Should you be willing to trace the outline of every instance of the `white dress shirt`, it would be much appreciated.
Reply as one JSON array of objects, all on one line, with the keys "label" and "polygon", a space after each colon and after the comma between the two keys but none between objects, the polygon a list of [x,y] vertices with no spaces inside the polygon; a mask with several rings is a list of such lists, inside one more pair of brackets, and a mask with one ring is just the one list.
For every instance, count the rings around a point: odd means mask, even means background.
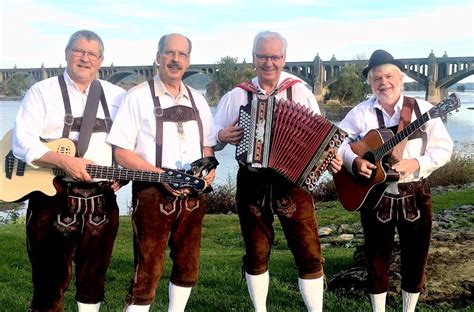
[{"label": "white dress shirt", "polygon": [[[129,90],[117,115],[107,141],[112,144],[125,149],[133,151],[152,165],[156,165],[156,119],[154,113],[154,104],[148,82],[144,82]],[[203,157],[201,152],[198,122],[194,120],[183,123],[184,136],[179,134],[175,122],[163,122],[162,167],[173,169],[182,169],[188,164]],[[210,108],[205,98],[194,89],[190,88],[194,101],[199,112],[203,127],[203,146],[212,146],[216,145],[214,124]],[[155,93],[159,98],[161,107],[165,109],[177,105],[192,107],[187,91],[183,83],[181,83],[180,92],[176,98],[168,91],[157,74],[154,78],[155,86]]]},{"label": "white dress shirt", "polygon": [[[15,156],[33,166],[32,162],[40,158],[49,150],[39,139],[52,140],[61,138],[64,126],[65,110],[58,77],[52,77],[36,83],[27,91],[21,103],[15,122],[12,148]],[[112,152],[110,144],[106,143],[107,132],[99,132],[92,134],[87,152],[83,157],[101,165],[112,165]],[[89,90],[89,86],[83,93],[78,89],[65,70],[63,75],[65,80],[70,101],[72,114],[75,117],[81,117],[83,114]],[[125,90],[104,80],[99,80],[104,92],[111,117],[113,119],[125,94]],[[102,103],[98,105],[97,118],[105,118]],[[79,132],[70,130],[69,139],[77,141],[79,136]]]},{"label": "white dress shirt", "polygon": [[[248,92],[240,87],[236,87],[224,95],[219,102],[214,118],[216,125],[216,134],[222,129],[234,123],[238,119],[239,115],[240,106],[244,106],[248,104]],[[292,89],[292,97],[293,101],[309,108],[316,113],[320,115],[320,110],[314,95],[312,93],[303,83],[297,83],[291,87]],[[286,72],[282,72],[279,79],[278,86],[284,79],[289,78],[300,80],[299,78]],[[285,89],[275,96],[276,100],[287,99],[287,93]],[[259,86],[258,77],[252,78],[252,84],[259,89],[265,94],[265,91]]]},{"label": "white dress shirt", "polygon": [[[422,178],[426,178],[436,169],[447,163],[450,159],[453,148],[453,143],[441,119],[436,118],[430,120],[423,125],[420,129],[426,133],[427,139],[426,149],[423,155],[422,146],[422,138],[410,139],[407,143],[403,153],[403,159],[417,159],[420,167],[418,171],[413,174],[409,175],[399,182],[408,182],[417,181]],[[386,127],[398,126],[403,102],[403,94],[395,105],[395,113],[391,116],[384,111],[377,99],[373,97],[359,104],[349,111],[345,118],[340,122],[339,127],[348,133],[348,138],[344,141],[339,150],[347,169],[352,173],[352,164],[357,155],[353,153],[348,143],[361,139],[371,130],[379,127],[375,107],[382,110],[384,121]],[[433,108],[433,105],[424,100],[416,99],[422,114]],[[415,112],[413,111],[411,120],[413,121],[417,118]]]}]

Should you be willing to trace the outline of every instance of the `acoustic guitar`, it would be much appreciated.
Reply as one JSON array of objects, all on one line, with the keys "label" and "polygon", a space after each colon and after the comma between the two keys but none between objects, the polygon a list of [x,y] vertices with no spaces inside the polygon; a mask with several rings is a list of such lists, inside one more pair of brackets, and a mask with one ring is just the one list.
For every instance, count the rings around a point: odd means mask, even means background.
[{"label": "acoustic guitar", "polygon": [[352,151],[359,156],[367,160],[376,166],[370,178],[355,176],[343,166],[340,171],[334,174],[333,178],[338,196],[341,203],[344,208],[349,211],[355,211],[361,209],[370,209],[377,206],[389,183],[399,181],[399,174],[391,170],[387,161],[396,145],[408,137],[429,120],[440,117],[460,107],[460,101],[457,95],[453,93],[448,97],[415,120],[402,130],[394,135],[392,131],[386,128],[370,130],[361,140],[350,144]]},{"label": "acoustic guitar", "polygon": [[[49,196],[54,196],[57,192],[52,180],[57,176],[66,176],[65,172],[58,168],[52,168],[46,167],[34,168],[19,160],[15,157],[11,151],[12,135],[12,129],[5,134],[0,144],[0,200],[8,202],[18,201],[22,199],[31,192],[39,191]],[[166,171],[162,173],[132,169],[118,168],[98,165],[88,164],[86,170],[92,178],[112,180],[142,181],[146,182],[167,183],[174,189],[178,190],[188,188],[193,192],[206,192],[207,188],[204,180],[193,175],[177,170],[162,168]],[[75,146],[74,142],[66,138],[62,138],[50,142],[44,143],[50,150],[71,157],[75,155]],[[218,163],[206,161],[199,161],[192,167],[193,172],[201,173],[211,171]]]}]

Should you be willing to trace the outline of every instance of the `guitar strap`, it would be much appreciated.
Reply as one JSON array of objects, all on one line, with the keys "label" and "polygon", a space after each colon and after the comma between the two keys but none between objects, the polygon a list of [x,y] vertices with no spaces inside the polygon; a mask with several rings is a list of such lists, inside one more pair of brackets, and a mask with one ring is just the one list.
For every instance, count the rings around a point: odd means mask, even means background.
[{"label": "guitar strap", "polygon": [[[417,102],[412,98],[404,97],[398,126],[397,133],[401,131],[408,125],[411,123],[411,118],[414,107],[414,104]],[[396,163],[400,161],[403,157],[403,152],[407,143],[409,137],[407,137],[395,146],[390,157],[392,162]]]},{"label": "guitar strap", "polygon": [[[83,121],[83,117],[77,117],[75,118],[72,114],[71,106],[66,84],[63,75],[59,75],[58,78],[59,83],[63,100],[65,112],[64,120],[64,124],[62,136],[64,138],[68,138],[70,131],[80,131],[81,126]],[[112,126],[112,121],[105,96],[101,86],[100,87],[101,92],[100,95],[100,101],[105,117],[104,119],[95,118],[93,132],[109,132]]]},{"label": "guitar strap", "polygon": [[[416,99],[409,97],[404,96],[400,119],[397,129],[397,133],[403,130],[407,126],[411,123],[411,117],[414,109],[417,119],[422,115],[417,102]],[[402,158],[403,152],[405,148],[407,141],[410,139],[420,137],[415,133],[409,137],[405,139],[395,146],[390,157],[390,162],[395,163],[399,162]],[[422,144],[421,151],[421,155],[424,155],[427,143],[427,137],[426,132],[417,130],[417,132],[421,132]],[[376,109],[376,112],[379,125],[380,128],[386,128],[385,125],[382,112],[380,109]]]},{"label": "guitar strap", "polygon": [[89,87],[89,91],[83,115],[83,118],[80,129],[77,147],[77,153],[78,157],[83,157],[87,151],[92,133],[94,128],[98,107],[100,99],[100,94],[102,93],[102,89],[99,80],[94,79]]},{"label": "guitar strap", "polygon": [[179,130],[180,123],[196,119],[198,126],[200,138],[201,156],[203,152],[203,127],[201,119],[190,89],[185,85],[187,91],[191,102],[192,108],[182,105],[177,105],[169,108],[163,109],[160,104],[159,97],[155,94],[154,81],[152,78],[148,82],[154,104],[154,109],[156,124],[156,157],[155,164],[157,167],[161,167],[162,163],[163,128],[163,122],[176,122]]}]

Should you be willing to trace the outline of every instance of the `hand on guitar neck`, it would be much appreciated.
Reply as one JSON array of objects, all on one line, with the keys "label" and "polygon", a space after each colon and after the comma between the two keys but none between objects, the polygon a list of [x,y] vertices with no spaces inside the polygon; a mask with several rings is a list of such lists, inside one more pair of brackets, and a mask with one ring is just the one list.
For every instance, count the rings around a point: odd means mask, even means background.
[{"label": "hand on guitar neck", "polygon": [[59,168],[63,170],[65,174],[71,178],[76,181],[85,182],[90,182],[92,178],[87,171],[86,168],[87,164],[92,165],[95,163],[92,161],[87,159],[76,157],[70,157],[74,155],[69,155],[58,153],[53,151],[49,151],[34,162],[35,165],[43,167]]},{"label": "hand on guitar neck", "polygon": [[[70,175],[77,178],[81,178],[85,181],[90,178],[113,181],[138,181],[154,183],[161,183],[169,185],[176,190],[187,188],[196,193],[212,191],[211,187],[206,187],[205,181],[195,176],[203,176],[217,166],[218,162],[212,157],[206,157],[191,164],[190,174],[177,170],[162,168],[162,172],[157,172],[156,168],[149,170],[130,169],[96,165],[89,161],[79,158],[75,158],[75,145],[70,139],[59,139],[43,144],[55,153],[61,154],[60,158],[47,152],[40,162],[45,166],[34,168],[19,160],[11,153],[12,139],[12,133],[10,129],[0,142],[0,200],[9,202],[26,200],[28,194],[35,191],[39,191],[49,196],[54,196],[57,192],[53,182],[56,176],[63,176],[67,175],[64,169],[68,170]],[[73,173],[82,172],[83,168],[87,171],[87,176]],[[63,163],[62,157],[68,157],[72,160]],[[119,182],[114,187],[119,187]],[[59,168],[53,166],[63,166]]]}]

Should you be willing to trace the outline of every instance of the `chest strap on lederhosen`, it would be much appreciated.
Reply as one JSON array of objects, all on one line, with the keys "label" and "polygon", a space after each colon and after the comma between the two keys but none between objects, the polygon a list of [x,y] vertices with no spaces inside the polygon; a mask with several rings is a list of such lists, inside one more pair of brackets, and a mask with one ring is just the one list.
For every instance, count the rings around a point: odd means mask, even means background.
[{"label": "chest strap on lederhosen", "polygon": [[182,105],[178,105],[164,109],[162,108],[159,100],[159,96],[155,96],[154,79],[148,81],[154,105],[154,111],[156,123],[156,159],[155,164],[158,168],[162,166],[163,129],[163,123],[166,122],[175,122],[173,123],[195,120],[197,123],[199,131],[200,140],[201,156],[203,153],[203,127],[201,118],[190,89],[185,84],[185,87],[188,93],[192,108]]},{"label": "chest strap on lederhosen", "polygon": [[[410,117],[405,117],[406,121],[402,121],[402,115],[400,118],[400,122],[398,126],[390,127],[389,128],[392,132],[397,133],[399,132],[409,124],[410,124],[412,111],[414,110],[417,118],[420,118],[421,112],[418,104],[415,98],[408,97],[404,96],[404,99],[402,109],[403,114]],[[427,143],[427,137],[426,132],[422,131],[418,129],[407,139],[409,140],[419,138],[421,137],[422,141],[422,145],[420,153],[422,155],[424,155]],[[375,109],[376,112],[379,128],[386,128],[384,120],[382,111],[378,108]],[[404,148],[403,144],[403,148],[399,147],[398,153],[401,160]]]},{"label": "chest strap on lederhosen", "polygon": [[[64,138],[68,138],[71,130],[79,131],[82,121],[82,117],[77,117],[75,118],[72,114],[71,106],[66,84],[63,75],[59,75],[58,78],[62,95],[65,111],[64,122],[64,126],[62,136]],[[96,120],[93,132],[109,132],[113,122],[108,108],[104,92],[103,93],[103,89],[100,96],[100,100],[104,113],[105,117],[104,119],[96,118]]]},{"label": "chest strap on lederhosen", "polygon": [[286,78],[281,82],[279,86],[272,91],[268,96],[262,94],[262,92],[256,87],[253,84],[250,80],[243,82],[235,86],[247,91],[248,99],[248,104],[251,104],[253,98],[253,94],[257,94],[257,96],[269,97],[275,95],[284,90],[286,90],[287,94],[287,99],[292,101],[292,86],[296,84],[302,82],[299,80],[290,78]]}]

